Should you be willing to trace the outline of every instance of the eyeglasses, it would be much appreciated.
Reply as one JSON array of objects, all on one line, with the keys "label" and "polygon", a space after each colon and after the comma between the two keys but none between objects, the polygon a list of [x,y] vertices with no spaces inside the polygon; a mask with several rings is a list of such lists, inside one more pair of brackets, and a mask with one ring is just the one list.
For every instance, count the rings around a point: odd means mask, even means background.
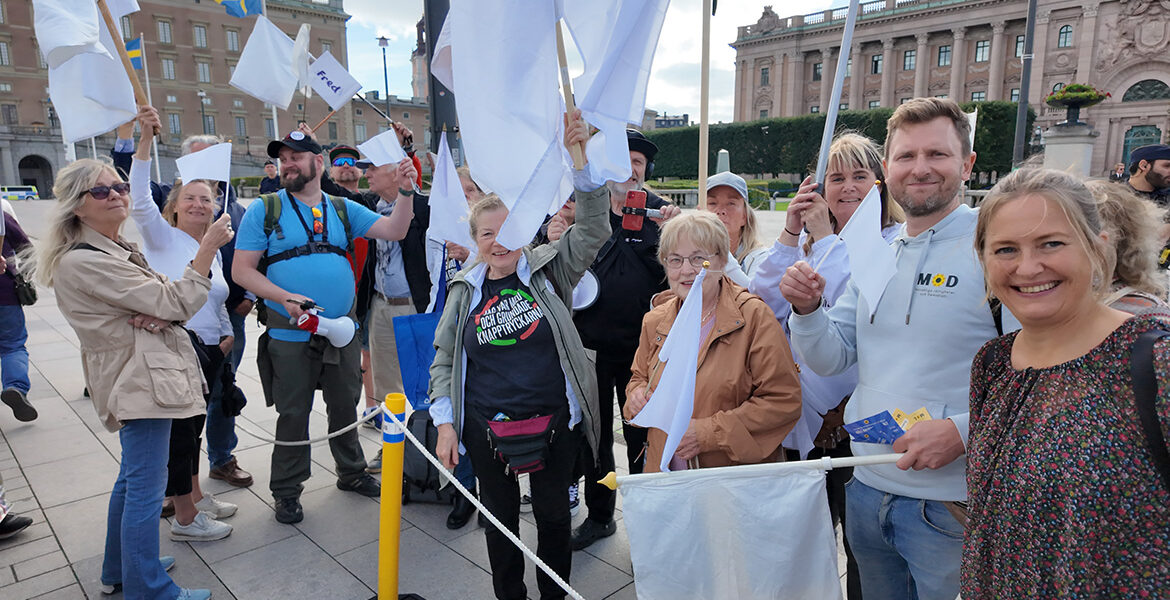
[{"label": "eyeglasses", "polygon": [[711,257],[703,255],[696,255],[688,257],[683,257],[675,255],[669,255],[666,260],[666,266],[672,270],[676,270],[681,268],[684,262],[688,262],[693,268],[699,269],[703,268],[704,262],[709,261]]},{"label": "eyeglasses", "polygon": [[319,207],[312,207],[312,214],[314,219],[313,226],[313,230],[314,234],[319,234],[323,233],[324,227],[321,219],[323,215]]},{"label": "eyeglasses", "polygon": [[86,190],[95,200],[106,200],[112,190],[122,195],[127,195],[130,190],[130,185],[124,182],[120,182],[110,186],[100,185]]},{"label": "eyeglasses", "polygon": [[332,164],[337,167],[344,166],[356,166],[356,159],[352,157],[339,157],[334,159]]}]

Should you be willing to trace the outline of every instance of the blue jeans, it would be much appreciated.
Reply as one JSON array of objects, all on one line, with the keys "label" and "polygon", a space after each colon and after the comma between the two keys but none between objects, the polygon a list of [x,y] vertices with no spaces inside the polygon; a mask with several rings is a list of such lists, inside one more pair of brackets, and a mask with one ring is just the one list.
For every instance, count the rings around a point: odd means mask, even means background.
[{"label": "blue jeans", "polygon": [[941,502],[912,498],[885,493],[868,486],[854,478],[846,484],[846,533],[859,567],[863,597],[867,600],[954,600],[959,592],[959,578],[964,530]]},{"label": "blue jeans", "polygon": [[28,376],[28,353],[25,346],[27,339],[27,332],[22,305],[2,305],[0,309],[0,379],[3,389],[14,388],[26,394],[30,388],[30,382]]},{"label": "blue jeans", "polygon": [[139,419],[126,421],[119,433],[122,450],[120,471],[110,499],[101,582],[110,585],[122,582],[124,597],[128,600],[169,600],[178,597],[180,589],[165,572],[159,559],[159,520],[167,477],[167,466],[171,419]]},{"label": "blue jeans", "polygon": [[234,342],[231,357],[234,370],[238,371],[243,355],[245,347],[245,331],[246,315],[238,315],[233,310],[229,310],[228,314],[233,330]]},{"label": "blue jeans", "polygon": [[459,483],[470,491],[475,491],[476,480],[474,471],[470,457],[462,453],[459,457],[459,462],[453,470],[453,474]]},{"label": "blue jeans", "polygon": [[233,452],[239,442],[235,429],[235,417],[229,417],[225,415],[222,406],[222,399],[225,392],[221,380],[217,379],[211,383],[212,389],[207,402],[206,425],[206,443],[209,465],[214,468],[224,465],[233,458]]}]

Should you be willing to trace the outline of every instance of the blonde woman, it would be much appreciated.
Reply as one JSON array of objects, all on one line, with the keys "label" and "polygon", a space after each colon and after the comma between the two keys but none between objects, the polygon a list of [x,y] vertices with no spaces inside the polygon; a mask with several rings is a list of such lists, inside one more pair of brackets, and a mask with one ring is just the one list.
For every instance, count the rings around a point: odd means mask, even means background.
[{"label": "blonde woman", "polygon": [[38,247],[31,267],[39,284],[55,288],[57,305],[78,336],[86,383],[101,422],[110,431],[118,431],[121,444],[121,468],[110,499],[101,583],[111,593],[121,588],[127,598],[202,600],[211,597],[208,590],[180,589],[164,572],[175,563],[172,557],[159,557],[158,523],[167,477],[168,445],[172,419],[189,418],[203,413],[202,380],[194,350],[185,331],[175,323],[189,320],[206,303],[211,281],[207,276],[219,250],[233,235],[226,215],[209,227],[181,278],[169,280],[153,271],[135,245],[120,237],[119,231],[129,213],[129,187],[108,164],[83,158],[60,170],[53,189],[57,202],[48,217],[48,234]]},{"label": "blonde woman", "polygon": [[742,177],[730,172],[721,172],[707,178],[705,210],[717,216],[727,229],[733,261],[729,263],[727,273],[732,280],[743,287],[747,287],[756,270],[768,253],[768,249],[759,237],[757,218],[747,199],[748,191],[746,182]]},{"label": "blonde woman", "polygon": [[1104,230],[1109,233],[1108,240],[1115,263],[1111,292],[1103,302],[1109,306],[1139,316],[1152,316],[1170,320],[1170,309],[1165,302],[1166,274],[1157,268],[1156,254],[1159,247],[1158,228],[1166,211],[1132,193],[1127,188],[1110,184],[1104,181],[1090,181],[1085,184],[1096,199]]}]

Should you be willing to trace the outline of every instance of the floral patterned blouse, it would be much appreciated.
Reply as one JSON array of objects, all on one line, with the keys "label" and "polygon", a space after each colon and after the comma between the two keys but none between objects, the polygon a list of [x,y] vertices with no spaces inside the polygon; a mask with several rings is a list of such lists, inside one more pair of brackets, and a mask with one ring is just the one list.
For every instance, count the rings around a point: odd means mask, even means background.
[{"label": "floral patterned blouse", "polygon": [[[1130,348],[1142,332],[1168,326],[1154,318],[1130,318],[1088,354],[1051,368],[1014,370],[1009,362],[1015,333],[989,341],[973,360],[970,409],[971,413],[967,476],[970,512],[962,561],[962,596],[965,600],[1023,598],[1101,599],[1106,598],[1170,598],[1170,495],[1154,466],[1135,408],[1129,369]],[[1159,391],[1156,406],[1163,431],[1170,431],[1170,338],[1155,343],[1154,359]]]}]

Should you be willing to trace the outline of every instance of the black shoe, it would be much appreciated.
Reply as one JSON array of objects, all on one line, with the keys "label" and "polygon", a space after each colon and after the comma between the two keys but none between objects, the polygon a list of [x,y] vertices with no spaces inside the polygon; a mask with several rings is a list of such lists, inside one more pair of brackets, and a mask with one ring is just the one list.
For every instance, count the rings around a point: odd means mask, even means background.
[{"label": "black shoe", "polygon": [[615,521],[611,520],[604,524],[598,522],[588,518],[579,526],[573,530],[571,538],[571,548],[575,551],[584,549],[600,539],[613,535],[616,530],[616,526]]},{"label": "black shoe", "polygon": [[31,518],[10,513],[0,521],[0,539],[6,539],[16,534],[32,525],[33,521]]},{"label": "black shoe", "polygon": [[446,524],[448,529],[455,530],[463,528],[469,521],[471,517],[476,511],[475,506],[464,495],[460,494],[455,498],[454,506],[447,519]]},{"label": "black shoe", "polygon": [[375,498],[380,497],[381,488],[379,483],[371,476],[363,473],[361,476],[347,483],[339,480],[337,483],[337,487],[342,490],[355,492],[364,496]]},{"label": "black shoe", "polygon": [[14,388],[8,388],[0,392],[0,399],[12,409],[17,420],[24,422],[34,421],[38,416],[38,411],[28,402],[26,394]]},{"label": "black shoe", "polygon": [[488,519],[482,512],[477,515],[477,522],[479,526],[486,529],[494,526],[492,524]]},{"label": "black shoe", "polygon": [[297,497],[283,498],[276,499],[276,508],[275,517],[278,522],[286,524],[294,524],[302,521],[304,517],[303,510]]}]

